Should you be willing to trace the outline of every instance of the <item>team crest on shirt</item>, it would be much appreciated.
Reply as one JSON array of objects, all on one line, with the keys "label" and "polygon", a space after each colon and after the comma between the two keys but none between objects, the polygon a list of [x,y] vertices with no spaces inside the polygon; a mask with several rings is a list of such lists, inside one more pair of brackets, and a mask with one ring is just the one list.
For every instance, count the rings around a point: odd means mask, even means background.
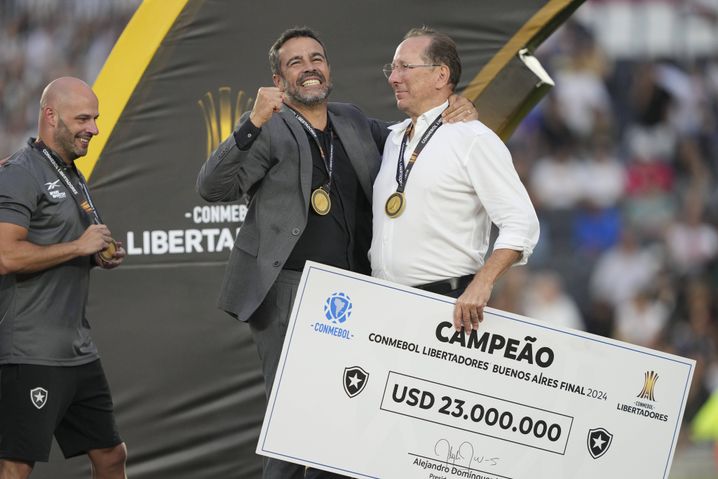
[{"label": "team crest on shirt", "polygon": [[30,391],[31,400],[34,406],[38,409],[42,409],[46,405],[48,396],[48,391],[41,387],[36,387]]}]

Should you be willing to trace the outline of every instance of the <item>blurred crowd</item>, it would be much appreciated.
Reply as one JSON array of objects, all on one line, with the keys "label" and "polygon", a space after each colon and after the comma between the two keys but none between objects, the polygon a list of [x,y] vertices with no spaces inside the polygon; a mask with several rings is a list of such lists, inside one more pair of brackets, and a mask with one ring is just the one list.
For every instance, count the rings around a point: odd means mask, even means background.
[{"label": "blurred crowd", "polygon": [[[718,52],[711,56],[641,60],[609,58],[589,28],[571,20],[535,52],[558,85],[522,123],[509,142],[517,168],[531,195],[541,220],[542,237],[528,268],[513,268],[495,290],[491,306],[547,321],[692,358],[698,361],[685,418],[689,422],[718,385],[718,187]],[[44,85],[60,75],[77,75],[91,83],[140,0],[16,0],[1,0],[0,5],[0,159],[14,152],[35,131],[38,98]]]},{"label": "blurred crowd", "polygon": [[52,79],[65,75],[78,76],[92,84],[120,34],[141,0],[78,0],[68,1],[46,0],[0,0],[0,160],[11,154],[24,144],[28,137],[36,135],[38,103],[42,90]]},{"label": "blurred crowd", "polygon": [[536,54],[557,84],[522,123],[509,142],[519,172],[532,197],[541,221],[542,237],[528,268],[513,268],[493,296],[493,306],[543,320],[695,359],[697,364],[685,416],[686,423],[691,421],[713,391],[718,390],[718,197],[718,50],[713,57],[642,60],[610,59],[595,40],[594,32],[572,20],[544,43]]}]

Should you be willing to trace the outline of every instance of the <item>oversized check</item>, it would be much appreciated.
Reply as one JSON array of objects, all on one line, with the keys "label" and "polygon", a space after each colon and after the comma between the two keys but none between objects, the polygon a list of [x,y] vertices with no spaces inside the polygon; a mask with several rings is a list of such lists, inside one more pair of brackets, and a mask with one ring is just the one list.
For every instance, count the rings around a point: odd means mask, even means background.
[{"label": "oversized check", "polygon": [[423,479],[513,479],[668,478],[695,363],[691,360],[488,308],[478,333],[457,333],[452,326],[453,299],[314,263],[307,263],[296,297],[278,369],[256,452],[260,454],[357,478]]}]

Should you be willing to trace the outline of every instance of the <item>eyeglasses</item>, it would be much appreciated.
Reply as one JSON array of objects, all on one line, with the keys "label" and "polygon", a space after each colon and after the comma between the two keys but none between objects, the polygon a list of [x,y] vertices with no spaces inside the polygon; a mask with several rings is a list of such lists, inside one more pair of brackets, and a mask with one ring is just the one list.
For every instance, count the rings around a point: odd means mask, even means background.
[{"label": "eyeglasses", "polygon": [[408,70],[417,68],[422,67],[431,67],[442,66],[439,64],[407,64],[403,63],[398,65],[391,64],[387,64],[382,67],[382,71],[387,79],[391,76],[392,72],[396,71],[403,74]]}]

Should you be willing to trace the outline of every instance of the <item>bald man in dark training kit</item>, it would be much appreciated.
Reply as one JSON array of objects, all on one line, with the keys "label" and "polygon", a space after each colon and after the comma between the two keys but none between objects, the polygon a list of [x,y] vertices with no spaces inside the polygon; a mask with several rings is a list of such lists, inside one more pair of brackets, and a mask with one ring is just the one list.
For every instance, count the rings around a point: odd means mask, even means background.
[{"label": "bald man in dark training kit", "polygon": [[54,80],[46,87],[41,97],[37,139],[31,137],[25,147],[0,164],[0,479],[24,479],[30,476],[36,461],[48,461],[53,435],[67,458],[87,454],[92,466],[92,477],[98,479],[124,479],[127,453],[116,427],[110,390],[85,316],[90,270],[93,266],[109,269],[119,266],[125,255],[122,245],[112,239],[110,231],[102,222],[89,194],[84,178],[74,165],[74,160],[85,155],[92,137],[97,135],[98,100],[89,86],[78,78],[65,77]]}]

